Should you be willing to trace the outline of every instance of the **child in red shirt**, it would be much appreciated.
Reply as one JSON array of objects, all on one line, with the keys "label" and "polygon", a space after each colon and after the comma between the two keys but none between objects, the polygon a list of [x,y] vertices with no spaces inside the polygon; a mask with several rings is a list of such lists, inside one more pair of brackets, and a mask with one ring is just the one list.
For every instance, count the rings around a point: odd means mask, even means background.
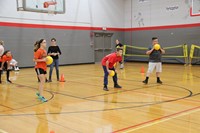
[{"label": "child in red shirt", "polygon": [[106,56],[102,59],[102,65],[104,72],[104,86],[103,90],[108,91],[109,91],[107,87],[108,83],[108,76],[110,72],[110,70],[111,70],[115,71],[115,75],[113,77],[114,87],[117,88],[122,88],[119,84],[118,86],[117,77],[117,71],[115,69],[114,64],[118,62],[122,61],[122,54],[123,50],[121,48],[117,48],[116,50],[117,51]]},{"label": "child in red shirt", "polygon": [[12,71],[7,68],[10,68],[10,62],[12,59],[11,51],[9,50],[8,50],[4,52],[0,59],[0,83],[2,83],[1,79],[2,71],[5,70],[6,70],[7,80],[7,82],[12,83],[9,79],[10,71]]}]

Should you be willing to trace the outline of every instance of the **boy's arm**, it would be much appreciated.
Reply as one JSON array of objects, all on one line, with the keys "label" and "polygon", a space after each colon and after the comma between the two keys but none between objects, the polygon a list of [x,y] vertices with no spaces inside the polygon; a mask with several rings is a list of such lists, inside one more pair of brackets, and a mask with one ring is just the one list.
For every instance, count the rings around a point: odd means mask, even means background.
[{"label": "boy's arm", "polygon": [[151,54],[154,49],[154,48],[151,49],[146,52],[147,55]]},{"label": "boy's arm", "polygon": [[107,59],[106,63],[106,67],[108,74],[110,72],[109,67],[109,61]]},{"label": "boy's arm", "polygon": [[165,54],[165,50],[162,48],[160,48],[162,54]]}]

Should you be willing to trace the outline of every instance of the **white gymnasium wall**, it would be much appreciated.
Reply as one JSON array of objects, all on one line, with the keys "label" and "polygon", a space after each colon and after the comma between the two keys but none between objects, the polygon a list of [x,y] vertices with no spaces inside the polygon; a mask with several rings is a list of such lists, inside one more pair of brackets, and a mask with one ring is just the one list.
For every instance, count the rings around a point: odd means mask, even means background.
[{"label": "white gymnasium wall", "polygon": [[0,21],[3,22],[27,23],[34,24],[41,24],[56,25],[83,26],[104,27],[102,26],[109,27],[114,27],[123,28],[124,26],[124,18],[123,20],[124,12],[124,0],[65,0],[66,8],[66,13],[64,14],[50,15],[44,13],[40,13],[21,11],[17,11],[17,9],[16,0],[1,0],[0,3],[1,6],[0,11]]},{"label": "white gymnasium wall", "polygon": [[125,27],[129,28],[132,27],[141,27],[158,26],[171,25],[188,24],[195,23],[199,23],[200,17],[191,17],[189,12],[190,8],[190,0],[125,0],[125,6],[124,4],[125,12]]}]

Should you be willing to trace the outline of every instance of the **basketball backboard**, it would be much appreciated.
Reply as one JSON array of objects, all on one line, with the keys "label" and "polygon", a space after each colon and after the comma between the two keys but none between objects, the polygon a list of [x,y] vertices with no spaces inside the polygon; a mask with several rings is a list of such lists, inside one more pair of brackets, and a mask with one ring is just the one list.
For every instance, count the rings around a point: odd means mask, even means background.
[{"label": "basketball backboard", "polygon": [[193,16],[191,17],[196,16],[200,16],[200,0],[191,0],[191,5],[190,12],[190,16]]},{"label": "basketball backboard", "polygon": [[65,0],[17,0],[17,10],[20,11],[26,11],[35,12],[46,13],[63,14],[65,13]]}]

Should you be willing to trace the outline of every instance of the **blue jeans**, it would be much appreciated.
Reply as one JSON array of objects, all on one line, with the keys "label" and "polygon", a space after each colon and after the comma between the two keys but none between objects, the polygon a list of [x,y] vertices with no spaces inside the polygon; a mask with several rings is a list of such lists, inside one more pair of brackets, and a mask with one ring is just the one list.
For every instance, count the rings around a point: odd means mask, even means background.
[{"label": "blue jeans", "polygon": [[55,66],[56,70],[57,81],[58,79],[59,81],[59,59],[53,59],[53,62],[50,66],[49,76],[49,80],[53,79],[52,78],[53,67]]},{"label": "blue jeans", "polygon": [[[108,84],[108,77],[109,73],[107,71],[106,66],[102,66],[104,71],[104,85],[107,86]],[[117,77],[117,73],[115,73],[115,76],[114,74],[113,79],[114,85],[118,84],[117,83],[118,78]],[[115,71],[115,70],[114,66],[113,68],[109,68],[109,70],[111,70]]]}]

